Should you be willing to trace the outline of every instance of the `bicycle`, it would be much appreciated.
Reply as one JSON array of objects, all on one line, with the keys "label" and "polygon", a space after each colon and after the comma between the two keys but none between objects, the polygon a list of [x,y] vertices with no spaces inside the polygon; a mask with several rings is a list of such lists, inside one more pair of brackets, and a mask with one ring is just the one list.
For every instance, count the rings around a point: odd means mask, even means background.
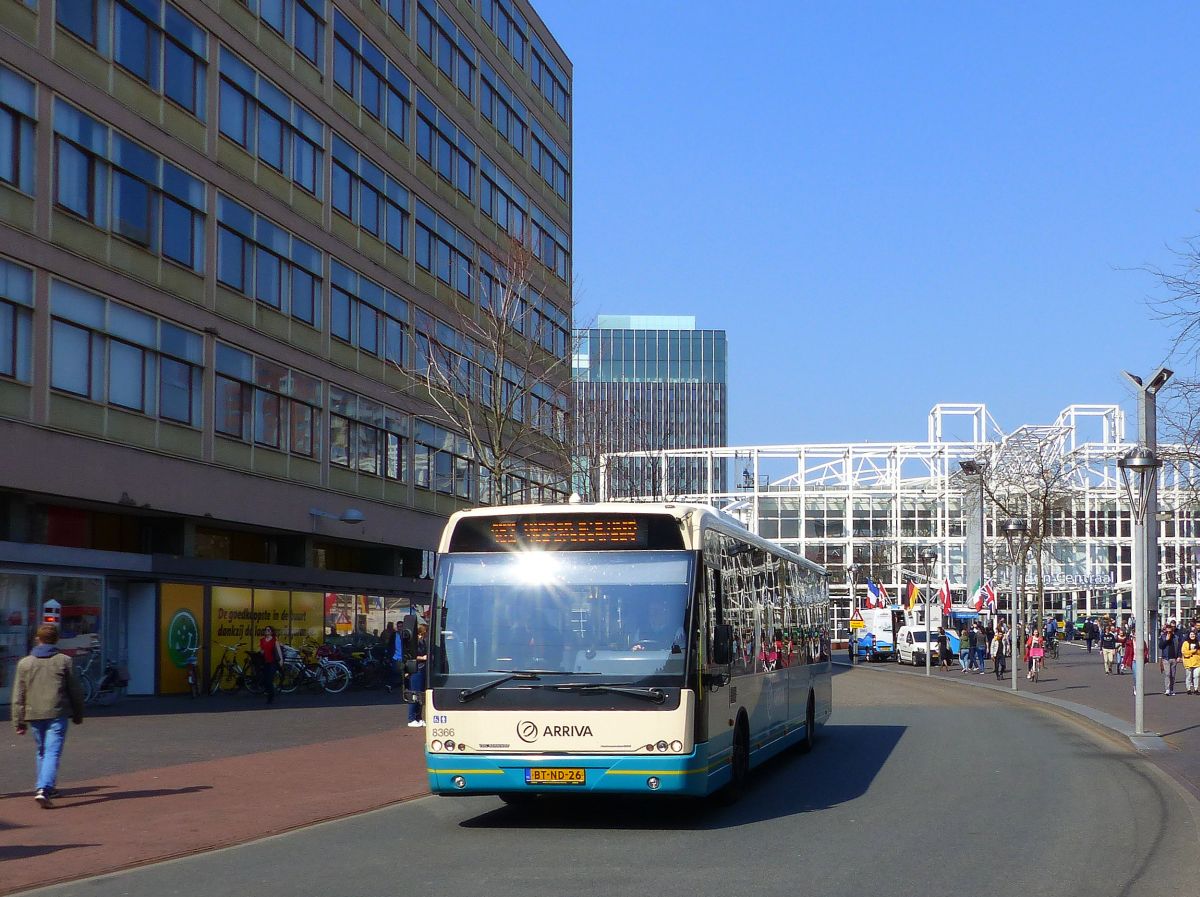
[{"label": "bicycle", "polygon": [[127,685],[127,680],[118,666],[110,661],[105,663],[103,671],[98,680],[95,678],[99,661],[99,652],[89,650],[87,662],[81,666],[79,672],[85,704],[99,703],[106,706],[111,705],[120,700]]},{"label": "bicycle", "polygon": [[188,654],[185,666],[190,695],[193,699],[199,697],[202,691],[201,677],[198,665],[199,656],[198,651],[198,645],[193,637],[185,650]]},{"label": "bicycle", "polygon": [[298,650],[290,646],[283,646],[284,659],[281,669],[278,689],[285,693],[294,693],[302,684],[314,690],[322,689],[328,693],[339,693],[345,690],[351,679],[350,669],[346,664],[340,661],[331,660],[325,656],[317,655],[315,661],[311,662]]},{"label": "bicycle", "polygon": [[1048,639],[1045,648],[1047,656],[1056,660],[1059,660],[1059,643],[1058,639]]},{"label": "bicycle", "polygon": [[255,693],[255,683],[261,692],[261,683],[257,683],[253,673],[237,659],[237,653],[245,644],[239,643],[232,646],[223,644],[224,652],[212,676],[210,687],[210,694],[216,694],[218,690],[227,695],[235,694],[245,686],[251,693]]}]

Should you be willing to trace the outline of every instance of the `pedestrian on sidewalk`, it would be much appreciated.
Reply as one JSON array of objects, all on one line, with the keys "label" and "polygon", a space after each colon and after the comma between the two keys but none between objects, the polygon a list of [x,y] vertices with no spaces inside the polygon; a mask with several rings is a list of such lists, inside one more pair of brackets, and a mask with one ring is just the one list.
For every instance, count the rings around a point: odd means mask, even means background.
[{"label": "pedestrian on sidewalk", "polygon": [[1118,640],[1115,628],[1110,623],[1104,630],[1100,638],[1100,642],[1104,671],[1106,675],[1112,674],[1118,647]]},{"label": "pedestrian on sidewalk", "polygon": [[1086,643],[1087,653],[1092,653],[1092,645],[1093,641],[1096,637],[1096,631],[1097,627],[1094,619],[1088,619],[1084,625],[1084,634]]},{"label": "pedestrian on sidewalk", "polygon": [[420,623],[417,627],[417,637],[415,651],[416,671],[411,674],[409,689],[418,696],[416,702],[408,704],[408,727],[421,727],[425,725],[423,714],[423,693],[425,689],[426,667],[428,648],[427,636],[428,628],[426,624]]},{"label": "pedestrian on sidewalk", "polygon": [[1163,674],[1164,690],[1164,696],[1175,696],[1174,690],[1178,664],[1181,654],[1181,639],[1172,620],[1161,630],[1158,644],[1160,660],[1160,670]]},{"label": "pedestrian on sidewalk", "polygon": [[975,633],[973,629],[967,634],[960,628],[958,633],[959,635],[959,659],[962,673],[966,673],[974,668],[974,659]]},{"label": "pedestrian on sidewalk", "polygon": [[976,672],[983,675],[986,671],[986,661],[988,646],[988,637],[981,623],[977,621],[975,625],[975,644],[974,648]]},{"label": "pedestrian on sidewalk", "polygon": [[1006,666],[1007,648],[1007,640],[1003,625],[996,630],[991,642],[990,648],[993,660],[995,677],[998,681],[1003,678]]},{"label": "pedestrian on sidewalk", "polygon": [[951,655],[948,638],[946,633],[944,627],[939,627],[936,635],[940,669],[946,670],[950,668],[950,661]]},{"label": "pedestrian on sidewalk", "polygon": [[384,686],[389,693],[393,690],[396,679],[396,666],[394,660],[394,654],[397,635],[394,621],[388,621],[381,637],[382,643],[383,658],[386,672]]},{"label": "pedestrian on sidewalk", "polygon": [[57,793],[57,773],[66,734],[68,717],[76,724],[82,723],[84,703],[82,689],[71,657],[58,651],[59,629],[54,624],[43,624],[36,630],[35,645],[30,654],[18,661],[12,696],[11,712],[16,734],[23,735],[32,728],[36,748],[37,768],[35,799],[42,808],[50,808]]},{"label": "pedestrian on sidewalk", "polygon": [[1120,659],[1117,670],[1119,675],[1126,669],[1132,673],[1134,660],[1134,644],[1132,630],[1126,630],[1118,635],[1120,647]]},{"label": "pedestrian on sidewalk", "polygon": [[276,695],[276,678],[282,667],[282,648],[276,637],[274,627],[266,626],[263,630],[259,648],[262,656],[262,681],[268,705],[273,703]]},{"label": "pedestrian on sidewalk", "polygon": [[1183,643],[1181,652],[1185,671],[1185,685],[1188,694],[1200,694],[1200,635],[1194,627],[1189,633],[1187,639]]}]

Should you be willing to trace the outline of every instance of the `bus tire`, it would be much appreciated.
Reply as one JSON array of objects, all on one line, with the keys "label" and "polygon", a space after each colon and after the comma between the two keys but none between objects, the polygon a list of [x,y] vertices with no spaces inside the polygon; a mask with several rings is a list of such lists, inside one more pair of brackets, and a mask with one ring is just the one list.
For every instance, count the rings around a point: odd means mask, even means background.
[{"label": "bus tire", "polygon": [[800,753],[807,753],[811,751],[815,744],[816,737],[815,718],[815,699],[814,694],[810,691],[806,708],[805,729],[805,735],[799,746]]},{"label": "bus tire", "polygon": [[719,793],[720,801],[727,806],[736,803],[744,795],[749,774],[750,761],[748,727],[744,713],[738,717],[735,728],[730,759],[730,767],[731,777],[729,782]]}]

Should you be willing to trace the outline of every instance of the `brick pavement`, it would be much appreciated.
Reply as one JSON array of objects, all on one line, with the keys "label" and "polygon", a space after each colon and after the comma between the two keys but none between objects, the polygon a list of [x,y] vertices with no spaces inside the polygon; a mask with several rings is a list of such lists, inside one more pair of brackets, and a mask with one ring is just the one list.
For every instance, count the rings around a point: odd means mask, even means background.
[{"label": "brick pavement", "polygon": [[[0,740],[0,895],[232,844],[426,795],[421,730],[404,727],[404,705],[383,692],[336,696],[284,696],[272,709],[246,696],[200,698],[130,698],[113,708],[100,708],[69,733],[60,782],[65,794],[51,810],[41,810],[32,799],[33,759],[29,736],[17,738],[6,719]],[[1036,685],[1019,678],[1019,694],[1071,711],[1127,735],[1132,729],[1131,677],[1104,676],[1099,656],[1069,642]],[[1200,799],[1200,697],[1164,697],[1155,665],[1148,670],[1147,726],[1161,735],[1164,748],[1145,755]],[[1010,690],[993,677],[934,671],[934,676],[962,685]],[[863,669],[882,674],[924,675],[921,669],[879,663]]]},{"label": "brick pavement", "polygon": [[130,698],[113,708],[100,708],[69,730],[59,783],[64,795],[47,811],[32,800],[33,752],[30,736],[16,737],[6,712],[0,743],[0,895],[58,881],[70,880],[236,843],[364,811],[428,793],[422,753],[422,730],[404,727],[405,706],[384,693],[361,696],[282,696],[273,708],[247,696],[199,698]]}]

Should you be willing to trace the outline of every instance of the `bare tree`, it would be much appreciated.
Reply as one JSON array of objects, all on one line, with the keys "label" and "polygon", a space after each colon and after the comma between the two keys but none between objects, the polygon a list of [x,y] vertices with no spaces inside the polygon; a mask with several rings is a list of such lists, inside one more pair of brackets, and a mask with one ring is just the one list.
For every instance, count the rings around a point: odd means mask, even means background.
[{"label": "bare tree", "polygon": [[[1064,451],[1062,427],[1024,427],[1007,436],[998,446],[992,447],[980,461],[984,468],[983,486],[987,502],[995,507],[1001,519],[1024,519],[1028,527],[1016,560],[1018,575],[1023,580],[1030,561],[1034,564],[1038,617],[1045,617],[1045,567],[1053,538],[1064,534],[1057,525],[1071,511],[1073,497],[1079,482],[1075,459]],[[1002,559],[993,555],[994,569],[1000,569]],[[1025,593],[1023,581],[1017,583],[1020,595]]]},{"label": "bare tree", "polygon": [[416,392],[434,407],[434,421],[463,436],[481,469],[480,498],[494,505],[524,501],[524,483],[547,479],[538,470],[548,472],[550,481],[540,484],[565,493],[569,491],[570,467],[569,394],[569,324],[565,330],[542,313],[541,266],[530,249],[514,238],[502,263],[481,264],[475,286],[480,304],[458,303],[451,322],[444,324],[430,320],[416,332]]}]

